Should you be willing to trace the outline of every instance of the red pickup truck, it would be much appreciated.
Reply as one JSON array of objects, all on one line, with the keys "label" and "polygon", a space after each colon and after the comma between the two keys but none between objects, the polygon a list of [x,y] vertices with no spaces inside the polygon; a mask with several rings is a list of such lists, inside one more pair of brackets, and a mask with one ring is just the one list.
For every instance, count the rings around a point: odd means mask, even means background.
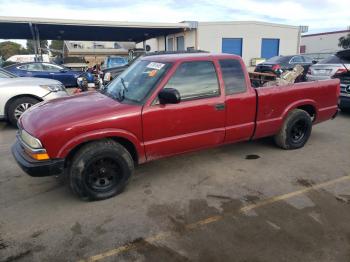
[{"label": "red pickup truck", "polygon": [[95,200],[109,198],[121,192],[129,180],[135,165],[159,158],[235,142],[273,136],[278,146],[285,149],[296,149],[304,146],[310,136],[312,125],[335,117],[338,111],[337,103],[340,91],[339,80],[330,80],[300,83],[290,85],[252,88],[247,70],[240,57],[227,54],[201,54],[162,55],[145,57],[138,60],[100,92],[89,92],[69,97],[41,103],[26,111],[20,119],[17,140],[12,149],[13,155],[22,169],[32,176],[42,176],[68,174],[71,187],[81,198]]}]

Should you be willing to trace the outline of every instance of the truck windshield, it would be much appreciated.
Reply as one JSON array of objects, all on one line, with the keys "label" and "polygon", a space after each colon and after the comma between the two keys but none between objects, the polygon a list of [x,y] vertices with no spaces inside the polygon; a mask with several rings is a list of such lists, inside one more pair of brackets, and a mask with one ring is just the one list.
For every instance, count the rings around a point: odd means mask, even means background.
[{"label": "truck windshield", "polygon": [[142,102],[163,76],[168,69],[170,65],[169,63],[162,63],[143,60],[139,60],[134,63],[120,75],[109,84],[105,89],[103,93],[119,101],[127,100],[138,103]]},{"label": "truck windshield", "polygon": [[127,60],[126,58],[120,57],[110,57],[108,60],[107,64],[107,68],[118,67],[118,66],[122,66],[126,65],[128,61]]}]

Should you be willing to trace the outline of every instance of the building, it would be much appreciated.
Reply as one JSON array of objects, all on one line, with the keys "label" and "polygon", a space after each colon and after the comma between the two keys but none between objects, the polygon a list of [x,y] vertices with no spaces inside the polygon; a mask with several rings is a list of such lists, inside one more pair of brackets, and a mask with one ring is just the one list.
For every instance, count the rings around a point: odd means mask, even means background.
[{"label": "building", "polygon": [[342,49],[342,48],[338,46],[339,40],[342,36],[347,36],[350,32],[350,28],[346,30],[327,32],[314,34],[310,34],[302,35],[301,40],[300,53],[310,54],[321,53],[333,53]]},{"label": "building", "polygon": [[86,61],[88,61],[90,65],[100,63],[108,56],[115,55],[124,56],[128,56],[128,50],[136,47],[134,42],[111,42],[89,41],[65,41],[64,49],[65,56],[74,57],[84,57]]},{"label": "building", "polygon": [[[220,52],[236,54],[241,56],[247,65],[251,65],[254,58],[263,58],[267,59],[277,55],[291,55],[299,53],[301,27],[262,22],[247,21],[241,22],[190,22],[186,21],[190,26],[190,28],[179,33],[159,37],[145,41],[145,44],[150,46],[151,51],[162,51],[166,50],[171,51],[177,50],[198,49],[213,52]],[[138,44],[137,47],[142,47],[142,44]]]}]

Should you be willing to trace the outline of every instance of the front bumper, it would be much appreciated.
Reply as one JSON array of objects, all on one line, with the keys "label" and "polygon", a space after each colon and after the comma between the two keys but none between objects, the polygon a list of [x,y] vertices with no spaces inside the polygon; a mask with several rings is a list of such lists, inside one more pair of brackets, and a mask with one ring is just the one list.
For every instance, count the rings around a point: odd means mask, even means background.
[{"label": "front bumper", "polygon": [[350,93],[349,96],[342,96],[341,94],[340,99],[339,107],[342,108],[348,108],[346,109],[350,108]]},{"label": "front bumper", "polygon": [[12,153],[14,157],[21,169],[31,176],[36,177],[52,176],[59,175],[63,174],[64,170],[64,159],[55,159],[42,161],[38,161],[33,159],[26,154],[23,148],[18,140],[12,147]]}]

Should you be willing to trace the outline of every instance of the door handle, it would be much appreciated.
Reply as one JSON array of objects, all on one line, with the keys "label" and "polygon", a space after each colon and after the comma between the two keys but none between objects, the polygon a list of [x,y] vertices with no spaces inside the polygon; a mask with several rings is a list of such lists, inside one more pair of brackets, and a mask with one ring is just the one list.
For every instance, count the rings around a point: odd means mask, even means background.
[{"label": "door handle", "polygon": [[216,104],[215,107],[216,110],[219,111],[226,109],[225,108],[225,104],[223,103],[219,103],[221,104]]}]

